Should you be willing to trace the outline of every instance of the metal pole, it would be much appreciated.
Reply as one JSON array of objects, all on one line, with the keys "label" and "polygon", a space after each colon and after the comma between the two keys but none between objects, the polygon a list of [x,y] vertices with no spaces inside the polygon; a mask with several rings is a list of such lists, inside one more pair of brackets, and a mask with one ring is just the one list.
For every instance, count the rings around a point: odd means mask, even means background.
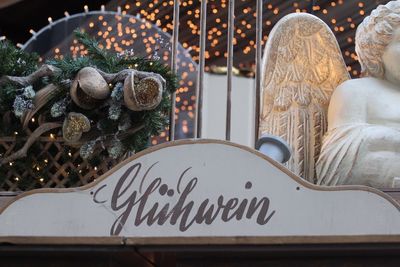
[{"label": "metal pole", "polygon": [[[177,73],[177,54],[179,32],[179,11],[180,1],[178,0],[174,0],[173,17],[173,27],[172,42],[171,65],[172,72],[175,74]],[[174,142],[175,138],[175,120],[176,98],[176,92],[174,92],[171,96],[171,106],[170,117],[169,140]]]},{"label": "metal pole", "polygon": [[207,9],[207,0],[201,0],[200,28],[200,36],[199,47],[200,51],[199,56],[199,67],[197,80],[196,97],[196,113],[194,129],[194,138],[201,138],[202,114],[202,109],[204,78],[205,55],[206,37],[206,23],[207,13],[206,15]]},{"label": "metal pole", "polygon": [[308,13],[314,14],[314,7],[316,4],[316,0],[312,0],[310,3],[309,9]]},{"label": "metal pole", "polygon": [[228,11],[228,36],[227,59],[227,98],[226,121],[226,140],[230,141],[231,137],[231,102],[232,84],[232,80],[233,58],[233,49],[234,27],[234,16],[235,0],[229,0]]},{"label": "metal pole", "polygon": [[261,78],[262,72],[261,74],[262,54],[262,30],[263,0],[257,0],[256,15],[256,56],[255,61],[256,65],[255,82],[255,142],[256,143],[259,137],[260,112],[261,90]]}]

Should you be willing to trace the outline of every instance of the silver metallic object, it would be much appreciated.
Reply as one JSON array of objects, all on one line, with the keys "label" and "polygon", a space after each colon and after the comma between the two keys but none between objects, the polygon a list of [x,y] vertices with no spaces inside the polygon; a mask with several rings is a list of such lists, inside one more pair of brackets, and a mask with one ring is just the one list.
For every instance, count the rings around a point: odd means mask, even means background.
[{"label": "silver metallic object", "polygon": [[[171,69],[173,73],[177,73],[177,57],[179,30],[179,23],[180,1],[178,0],[174,0],[173,17],[173,30],[171,43],[172,43],[171,65]],[[176,92],[174,92],[171,97],[171,106],[170,117],[169,136],[169,140],[174,142],[175,138],[175,120],[176,98]]]},{"label": "silver metallic object", "polygon": [[256,17],[256,53],[255,63],[256,63],[255,82],[255,126],[254,124],[255,129],[254,134],[255,132],[255,142],[257,142],[259,136],[260,114],[261,92],[261,82],[262,72],[261,68],[262,60],[262,24],[263,0],[257,0]]},{"label": "silver metallic object", "polygon": [[201,130],[202,120],[202,108],[204,80],[205,55],[206,41],[206,30],[207,26],[206,22],[207,18],[207,0],[201,0],[200,24],[200,37],[199,46],[200,50],[199,57],[199,64],[197,84],[196,93],[196,114],[194,127],[194,138],[201,138],[202,134],[202,128]]},{"label": "silver metallic object", "polygon": [[275,136],[266,134],[261,136],[261,138],[257,141],[256,145],[256,149],[260,151],[263,154],[273,159],[274,160],[283,164],[289,160],[291,155],[291,150],[288,144],[282,138]]},{"label": "silver metallic object", "polygon": [[230,141],[231,137],[231,105],[232,85],[232,81],[233,59],[233,50],[234,28],[234,18],[235,0],[229,0],[229,4],[228,9],[229,9],[228,18],[228,35],[227,54],[228,52],[227,61],[227,100],[226,123],[226,140]]}]

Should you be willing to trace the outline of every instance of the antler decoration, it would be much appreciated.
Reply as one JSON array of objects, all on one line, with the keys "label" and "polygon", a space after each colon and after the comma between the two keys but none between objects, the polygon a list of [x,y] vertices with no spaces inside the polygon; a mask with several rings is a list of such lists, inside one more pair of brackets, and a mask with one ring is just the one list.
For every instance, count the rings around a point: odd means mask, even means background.
[{"label": "antler decoration", "polygon": [[27,156],[28,149],[32,146],[35,141],[44,133],[49,131],[53,129],[61,127],[61,124],[57,123],[45,123],[40,126],[33,132],[25,143],[23,147],[19,150],[7,157],[2,159],[0,162],[0,166],[2,165]]},{"label": "antler decoration", "polygon": [[54,66],[46,64],[44,64],[36,71],[29,75],[24,77],[10,76],[4,76],[0,78],[0,86],[4,85],[5,83],[9,82],[25,87],[31,85],[41,78],[44,77],[48,76],[52,76],[57,73],[61,71],[60,69]]}]

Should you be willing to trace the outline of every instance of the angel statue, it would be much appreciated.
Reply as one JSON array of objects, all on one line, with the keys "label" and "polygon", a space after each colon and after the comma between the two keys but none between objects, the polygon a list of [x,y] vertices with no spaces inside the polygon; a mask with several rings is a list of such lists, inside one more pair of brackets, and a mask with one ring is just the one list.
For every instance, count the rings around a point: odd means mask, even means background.
[{"label": "angel statue", "polygon": [[400,187],[400,63],[400,1],[392,1],[384,5],[378,6],[358,27],[356,34],[356,49],[361,67],[363,78],[355,79],[344,82],[336,89],[331,98],[328,114],[328,131],[323,143],[322,149],[317,167],[318,184],[325,185],[360,184],[380,188]]},{"label": "angel statue", "polygon": [[292,152],[292,156],[286,164],[290,170],[312,183],[316,183],[315,165],[319,155],[322,143],[322,139],[327,129],[327,111],[330,98],[333,91],[338,85],[350,78],[347,70],[338,44],[334,35],[328,26],[320,19],[312,15],[304,13],[286,15],[275,26],[271,32],[264,54],[262,87],[263,91],[260,130],[261,134],[271,134],[282,138],[290,145]]},{"label": "angel statue", "polygon": [[291,170],[309,181],[322,185],[340,185],[349,184],[366,185],[379,188],[398,186],[400,174],[400,25],[400,1],[392,1],[384,5],[380,5],[359,25],[356,35],[356,49],[364,78],[350,79],[335,38],[326,24],[314,16],[305,14],[294,14],[286,17],[279,22],[271,34],[264,60],[263,107],[261,132],[281,136],[292,146],[293,156],[288,166]]}]

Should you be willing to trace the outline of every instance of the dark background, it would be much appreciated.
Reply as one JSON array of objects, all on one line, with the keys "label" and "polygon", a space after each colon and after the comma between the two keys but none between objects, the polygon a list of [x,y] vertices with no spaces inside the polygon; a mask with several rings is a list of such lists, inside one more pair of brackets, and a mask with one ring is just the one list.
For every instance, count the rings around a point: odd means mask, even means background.
[{"label": "dark background", "polygon": [[[89,10],[100,9],[100,5],[106,5],[107,10],[116,10],[117,6],[121,6],[123,10],[130,14],[137,14],[153,23],[157,23],[169,33],[172,28],[172,1],[160,0],[122,0],[118,1],[90,0],[78,0],[58,1],[52,0],[22,0],[7,7],[0,9],[0,36],[4,35],[15,43],[24,43],[31,37],[29,30],[39,31],[42,27],[48,24],[48,17],[52,17],[54,21],[64,16],[64,10],[72,14],[83,12],[83,6],[88,4]],[[389,0],[368,0],[364,1],[348,0],[317,1],[307,0],[292,1],[270,0],[264,1],[263,28],[263,33],[265,40],[273,26],[280,18],[289,13],[299,11],[312,13],[324,20],[331,28],[335,34],[341,47],[347,65],[352,76],[359,76],[359,68],[354,50],[354,38],[356,27],[377,5],[387,3]],[[236,32],[237,44],[234,48],[234,65],[241,69],[254,69],[254,56],[255,26],[255,0],[235,0],[236,29],[246,34],[244,38]],[[228,0],[208,0],[208,32],[214,28],[221,32],[218,37],[215,32],[210,32],[207,41],[206,66],[216,65],[221,66],[226,64],[226,27],[222,27],[227,21]],[[198,56],[198,38],[199,18],[195,16],[200,7],[200,0],[181,0],[180,26],[180,35],[179,39],[185,48],[189,48],[195,61]],[[17,0],[0,0],[0,4],[4,3]],[[217,45],[210,44],[215,40],[219,41]],[[197,30],[190,29],[194,24]],[[247,24],[251,24],[250,30]]]}]

